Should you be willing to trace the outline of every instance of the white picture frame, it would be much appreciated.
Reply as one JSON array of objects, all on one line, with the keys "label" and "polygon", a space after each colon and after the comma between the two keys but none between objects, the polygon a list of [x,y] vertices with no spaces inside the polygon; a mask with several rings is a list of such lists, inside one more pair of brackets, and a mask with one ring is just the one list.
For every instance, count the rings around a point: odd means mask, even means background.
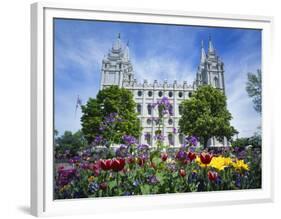
[{"label": "white picture frame", "polygon": [[[74,5],[65,5],[46,3],[33,3],[31,7],[31,110],[31,209],[32,215],[39,216],[62,215],[68,214],[97,213],[108,211],[125,211],[161,208],[175,208],[229,204],[241,204],[246,203],[269,202],[273,200],[273,150],[274,146],[272,130],[274,122],[272,109],[273,97],[271,86],[274,80],[274,75],[271,71],[272,59],[272,27],[273,19],[269,17],[240,15],[218,14],[171,11],[153,11],[138,9],[128,9],[100,8],[92,6]],[[53,200],[53,151],[52,147],[53,143],[53,32],[53,17],[80,19],[96,19],[126,21],[181,24],[227,27],[253,28],[262,30],[262,65],[263,111],[262,115],[263,141],[267,143],[266,147],[262,147],[262,189],[248,190],[176,194],[139,196],[68,200]]]}]

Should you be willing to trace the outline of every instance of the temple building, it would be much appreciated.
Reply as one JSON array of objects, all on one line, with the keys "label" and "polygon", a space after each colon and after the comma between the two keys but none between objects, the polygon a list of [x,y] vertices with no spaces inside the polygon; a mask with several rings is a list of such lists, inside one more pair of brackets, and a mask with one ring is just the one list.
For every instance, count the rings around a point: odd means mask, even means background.
[{"label": "temple building", "polygon": [[[142,134],[139,139],[139,143],[144,143],[154,147],[155,141],[153,137],[157,128],[157,120],[153,119],[158,117],[158,110],[151,106],[164,96],[168,97],[173,107],[173,115],[168,118],[165,118],[165,123],[162,132],[165,137],[165,143],[172,146],[177,146],[183,144],[185,136],[174,130],[179,130],[178,122],[181,117],[181,110],[180,103],[185,100],[191,97],[193,91],[197,89],[198,86],[206,84],[219,89],[223,92],[225,92],[224,74],[224,64],[217,55],[211,39],[209,38],[207,54],[205,51],[202,40],[201,47],[201,56],[196,75],[195,81],[191,85],[184,81],[183,83],[179,83],[175,80],[172,84],[165,80],[162,82],[155,80],[151,83],[146,80],[140,82],[135,78],[133,66],[130,59],[129,48],[128,43],[124,45],[119,34],[112,47],[102,60],[101,77],[100,90],[112,85],[117,85],[133,92],[134,99],[137,104],[136,110],[143,129]],[[222,142],[217,141],[215,138],[211,138],[207,145],[212,147],[219,146],[226,146],[228,143],[226,139]]]}]

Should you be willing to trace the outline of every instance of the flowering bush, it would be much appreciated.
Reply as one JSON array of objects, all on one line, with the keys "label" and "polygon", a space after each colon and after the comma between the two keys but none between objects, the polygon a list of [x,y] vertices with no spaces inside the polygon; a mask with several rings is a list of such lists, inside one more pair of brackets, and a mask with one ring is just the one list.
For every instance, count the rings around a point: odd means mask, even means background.
[{"label": "flowering bush", "polygon": [[104,159],[91,160],[76,156],[69,160],[68,164],[58,166],[56,169],[55,184],[55,199],[61,199],[74,198],[97,197],[120,196],[150,194],[177,193],[188,192],[231,190],[261,188],[260,164],[260,160],[252,149],[248,149],[244,151],[244,158],[239,157],[242,152],[232,148],[216,153],[209,151],[201,151],[199,146],[193,147],[195,143],[191,143],[173,151],[166,152],[168,148],[162,145],[161,147],[151,148],[147,145],[137,145],[135,141],[129,136],[124,136],[122,145],[116,149],[115,157]]}]

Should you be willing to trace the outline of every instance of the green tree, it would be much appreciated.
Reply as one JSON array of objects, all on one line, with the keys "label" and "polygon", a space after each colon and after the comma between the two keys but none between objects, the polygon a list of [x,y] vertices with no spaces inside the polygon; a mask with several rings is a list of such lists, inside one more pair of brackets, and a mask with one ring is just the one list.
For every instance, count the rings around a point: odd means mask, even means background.
[{"label": "green tree", "polygon": [[232,117],[226,106],[226,96],[219,90],[208,85],[209,86],[201,86],[198,90],[194,92],[191,98],[183,101],[181,105],[182,109],[182,116],[179,121],[180,131],[186,135],[194,135],[199,137],[201,142],[202,142],[206,148],[209,139],[214,136],[219,140],[223,140],[223,137],[226,137],[229,141],[237,131],[230,125],[230,121]]},{"label": "green tree", "polygon": [[261,70],[259,69],[258,68],[257,73],[258,74],[248,73],[248,80],[246,86],[246,90],[249,96],[250,97],[251,97],[254,104],[254,109],[259,113],[261,113],[262,109],[261,100],[262,102],[262,96],[261,98],[262,92],[262,85]]},{"label": "green tree", "polygon": [[[132,135],[130,136],[138,137],[141,133],[141,127],[139,119],[137,117],[136,108],[136,104],[133,99],[133,95],[132,92],[124,88],[120,88],[117,86],[111,86],[107,88],[100,91],[97,95],[96,99],[90,98],[86,105],[82,106],[82,112],[83,114],[81,118],[82,130],[85,136],[89,143],[93,142],[97,136],[101,136],[103,139],[110,140],[109,144],[114,143],[120,143],[122,135]],[[116,120],[110,124],[106,121],[111,114],[116,114]],[[105,122],[108,127],[104,128]]]},{"label": "green tree", "polygon": [[81,130],[77,131],[78,132],[73,133],[70,131],[65,131],[64,134],[59,137],[57,137],[55,138],[56,146],[56,152],[60,152],[63,153],[67,150],[69,150],[70,154],[74,155],[75,154],[80,150],[87,146],[87,142]]}]

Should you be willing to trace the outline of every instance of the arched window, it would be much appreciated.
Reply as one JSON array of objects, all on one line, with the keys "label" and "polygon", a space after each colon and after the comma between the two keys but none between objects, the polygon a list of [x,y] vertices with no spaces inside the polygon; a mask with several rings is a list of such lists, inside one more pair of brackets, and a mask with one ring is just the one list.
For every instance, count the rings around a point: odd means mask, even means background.
[{"label": "arched window", "polygon": [[168,97],[173,97],[173,92],[171,91],[169,91],[168,95],[170,96]]},{"label": "arched window", "polygon": [[189,92],[188,95],[190,98],[192,96],[192,92]]},{"label": "arched window", "polygon": [[140,115],[141,114],[142,108],[141,104],[137,104],[137,111]]},{"label": "arched window", "polygon": [[159,97],[162,97],[163,93],[164,92],[160,91],[158,93]]},{"label": "arched window", "polygon": [[169,133],[168,136],[169,145],[174,145],[174,137],[172,133]]},{"label": "arched window", "polygon": [[148,96],[151,97],[152,95],[152,91],[148,91]]},{"label": "arched window", "polygon": [[180,91],[178,94],[179,97],[181,98],[183,95],[184,94]]},{"label": "arched window", "polygon": [[219,81],[217,77],[215,77],[214,80],[214,84],[216,88],[217,88],[221,87],[219,85]]},{"label": "arched window", "polygon": [[142,91],[138,91],[137,95],[138,93],[138,96],[142,96]]},{"label": "arched window", "polygon": [[151,119],[147,119],[147,124],[150,125],[151,125],[152,121]]},{"label": "arched window", "polygon": [[151,115],[152,113],[152,106],[153,105],[149,104],[147,106],[148,115]]}]

